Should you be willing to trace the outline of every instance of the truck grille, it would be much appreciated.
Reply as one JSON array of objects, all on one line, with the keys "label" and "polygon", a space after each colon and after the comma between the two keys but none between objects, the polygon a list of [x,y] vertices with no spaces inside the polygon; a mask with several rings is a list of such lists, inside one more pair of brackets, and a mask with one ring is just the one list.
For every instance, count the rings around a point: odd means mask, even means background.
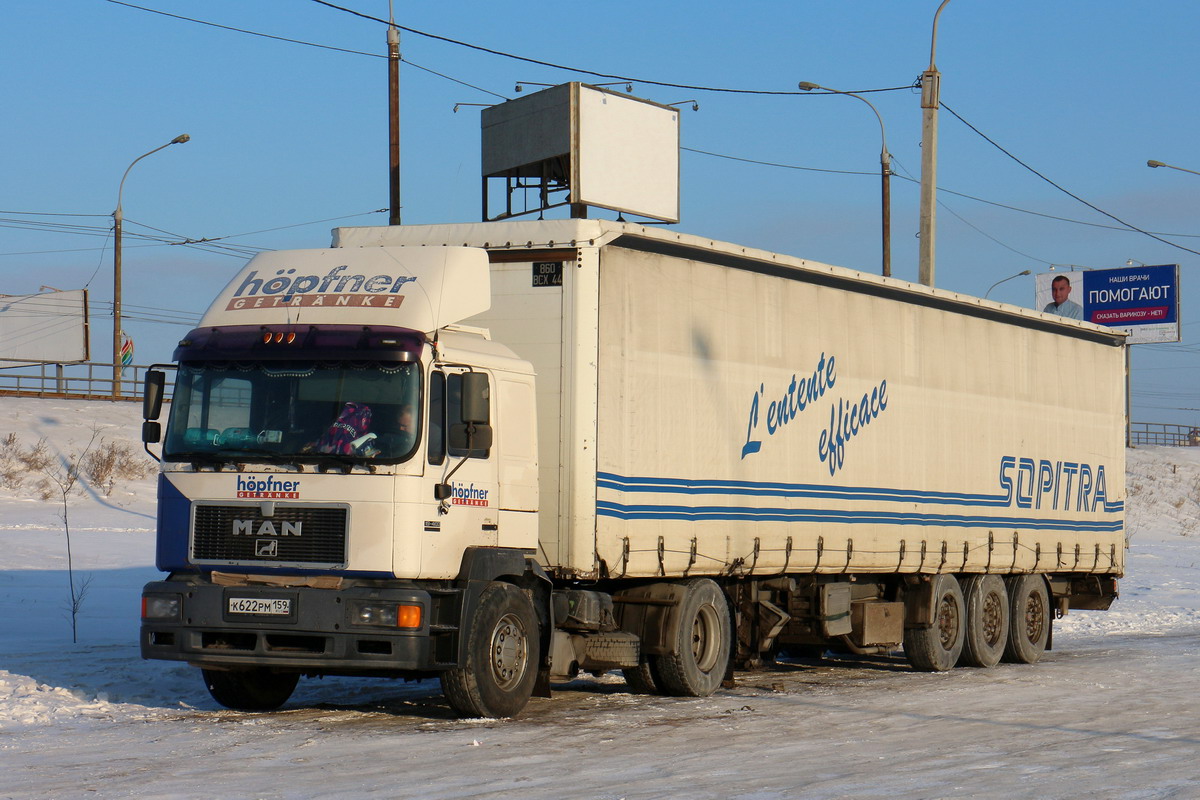
[{"label": "truck grille", "polygon": [[325,567],[344,566],[346,562],[347,509],[343,507],[275,506],[273,515],[262,516],[260,505],[195,505],[191,554],[193,562],[228,562],[294,564]]}]

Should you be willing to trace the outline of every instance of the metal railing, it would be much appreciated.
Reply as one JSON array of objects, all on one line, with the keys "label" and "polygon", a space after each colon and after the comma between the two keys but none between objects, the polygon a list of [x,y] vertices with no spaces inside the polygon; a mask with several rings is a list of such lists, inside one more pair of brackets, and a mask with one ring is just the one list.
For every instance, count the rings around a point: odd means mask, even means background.
[{"label": "metal railing", "polygon": [[1132,422],[1130,429],[1130,443],[1135,446],[1141,445],[1200,446],[1200,426],[1158,423],[1146,423]]},{"label": "metal railing", "polygon": [[[113,399],[112,365],[108,363],[87,362],[67,365],[45,364],[32,364],[0,368],[0,395],[92,399]],[[1200,446],[1200,425],[1131,422],[1129,432],[1130,445]],[[141,401],[144,376],[150,365],[131,365],[124,368],[120,382],[121,400]],[[172,382],[168,379],[167,388],[168,400]]]},{"label": "metal railing", "polygon": [[[84,362],[76,364],[31,364],[11,366],[0,368],[0,395],[92,399],[114,399],[114,383],[111,363]],[[128,365],[123,370],[119,384],[121,400],[140,401],[142,396],[144,375],[150,365]]]}]

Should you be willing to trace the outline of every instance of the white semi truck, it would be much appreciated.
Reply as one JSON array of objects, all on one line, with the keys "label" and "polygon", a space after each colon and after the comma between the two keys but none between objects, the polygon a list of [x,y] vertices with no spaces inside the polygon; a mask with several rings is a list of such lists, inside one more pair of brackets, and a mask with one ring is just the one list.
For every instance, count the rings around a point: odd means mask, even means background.
[{"label": "white semi truck", "polygon": [[903,651],[918,671],[1036,661],[1050,644],[1052,621],[1072,608],[1106,609],[1123,571],[1125,362],[1122,335],[1101,327],[896,280],[654,228],[596,219],[337,229],[331,249],[267,252],[248,262],[179,346],[169,422],[159,430],[163,372],[149,375],[143,439],[162,445],[156,564],[169,575],[143,589],[142,656],[196,664],[216,701],[236,709],[272,709],[287,701],[300,675],[439,676],[449,705],[463,716],[512,716],[557,678],[620,669],[633,690],[699,697],[780,653]]}]

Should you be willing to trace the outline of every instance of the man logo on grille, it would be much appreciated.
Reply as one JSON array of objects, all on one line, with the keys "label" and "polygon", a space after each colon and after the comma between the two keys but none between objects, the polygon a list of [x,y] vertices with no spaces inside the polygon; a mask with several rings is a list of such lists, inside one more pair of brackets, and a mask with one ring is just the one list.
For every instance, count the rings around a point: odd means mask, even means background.
[{"label": "man logo on grille", "polygon": [[303,523],[299,521],[293,522],[281,521],[278,527],[271,519],[261,521],[232,519],[232,535],[280,536],[301,536]]},{"label": "man logo on grille", "polygon": [[256,539],[255,552],[256,557],[273,558],[278,558],[278,540],[274,539]]}]

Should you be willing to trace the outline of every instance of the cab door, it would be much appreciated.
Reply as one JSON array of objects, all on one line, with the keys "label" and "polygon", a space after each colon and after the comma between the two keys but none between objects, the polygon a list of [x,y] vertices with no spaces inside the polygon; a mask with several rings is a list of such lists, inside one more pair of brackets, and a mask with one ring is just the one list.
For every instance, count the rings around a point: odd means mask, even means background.
[{"label": "cab door", "polygon": [[[478,437],[468,449],[461,440],[462,429],[467,423],[463,416],[463,376],[467,370],[448,367],[431,371],[428,394],[427,473],[434,484],[449,484],[450,492],[436,512],[436,526],[427,522],[421,564],[421,574],[426,577],[453,577],[457,575],[465,548],[473,546],[497,546],[498,540],[500,500],[498,476],[498,457],[490,436]],[[483,415],[489,428],[494,417],[495,392],[488,390]],[[492,386],[491,376],[475,370],[476,380],[485,380]]]}]

